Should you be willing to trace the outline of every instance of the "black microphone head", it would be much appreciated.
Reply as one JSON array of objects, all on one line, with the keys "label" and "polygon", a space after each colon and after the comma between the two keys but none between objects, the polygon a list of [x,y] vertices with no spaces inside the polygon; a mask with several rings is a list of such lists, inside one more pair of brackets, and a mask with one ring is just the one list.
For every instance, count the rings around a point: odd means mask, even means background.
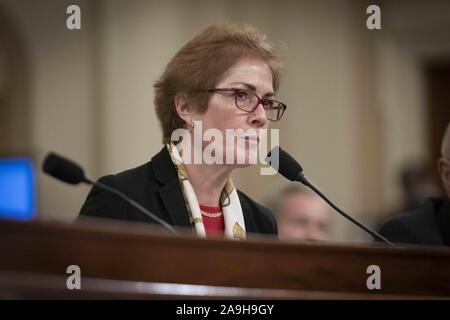
[{"label": "black microphone head", "polygon": [[77,184],[86,181],[83,169],[77,164],[65,158],[54,153],[49,153],[46,157],[43,164],[43,171],[48,174],[55,178],[71,184]]},{"label": "black microphone head", "polygon": [[303,169],[299,163],[290,155],[286,151],[282,150],[280,146],[276,146],[269,152],[266,158],[266,162],[270,164],[277,171],[286,178],[292,181],[299,181],[299,178],[303,171]]}]

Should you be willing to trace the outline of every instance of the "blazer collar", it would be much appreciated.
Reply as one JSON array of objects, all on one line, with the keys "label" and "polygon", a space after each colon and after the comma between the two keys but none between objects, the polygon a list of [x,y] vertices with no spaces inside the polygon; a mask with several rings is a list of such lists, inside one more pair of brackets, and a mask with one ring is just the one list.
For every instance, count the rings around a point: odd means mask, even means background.
[{"label": "blazer collar", "polygon": [[175,166],[173,164],[168,151],[165,145],[162,150],[152,158],[151,164],[155,178],[162,186],[158,192],[161,198],[162,202],[172,221],[172,224],[176,226],[191,227],[188,213],[186,207],[185,202],[179,182]]},{"label": "blazer collar", "polygon": [[174,180],[178,180],[178,176],[176,170],[175,165],[173,164],[166,146],[165,146],[152,158],[151,163],[155,179],[163,185],[171,184]]}]

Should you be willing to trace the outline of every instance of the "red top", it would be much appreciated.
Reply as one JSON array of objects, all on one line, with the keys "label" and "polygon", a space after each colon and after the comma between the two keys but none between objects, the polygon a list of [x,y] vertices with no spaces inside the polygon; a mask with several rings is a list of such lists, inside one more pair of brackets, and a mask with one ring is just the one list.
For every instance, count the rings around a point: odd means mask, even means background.
[{"label": "red top", "polygon": [[[219,217],[209,217],[202,214],[202,218],[205,228],[207,236],[223,237],[224,233],[224,227],[225,229],[223,214]],[[220,207],[216,207],[201,205],[200,203],[200,209],[205,212],[208,213],[214,214],[222,212]]]}]

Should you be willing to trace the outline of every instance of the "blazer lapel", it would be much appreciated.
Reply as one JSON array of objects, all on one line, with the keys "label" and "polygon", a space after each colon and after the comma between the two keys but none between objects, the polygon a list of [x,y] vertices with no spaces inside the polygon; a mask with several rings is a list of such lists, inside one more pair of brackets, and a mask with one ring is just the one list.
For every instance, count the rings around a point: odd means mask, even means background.
[{"label": "blazer lapel", "polygon": [[239,195],[239,191],[238,193],[239,199],[240,201],[244,219],[245,225],[246,233],[251,233],[255,232],[255,227],[252,214],[247,202]]},{"label": "blazer lapel", "polygon": [[162,184],[162,188],[158,192],[163,205],[172,221],[172,224],[176,226],[191,227],[188,214],[175,167],[173,164],[168,151],[165,145],[162,150],[151,159],[152,166],[155,178],[157,180]]},{"label": "blazer lapel", "polygon": [[174,181],[174,182],[168,185],[159,191],[160,196],[163,203],[172,221],[174,226],[191,227],[189,220],[189,216],[186,207],[184,199],[182,195],[180,186],[178,181]]}]

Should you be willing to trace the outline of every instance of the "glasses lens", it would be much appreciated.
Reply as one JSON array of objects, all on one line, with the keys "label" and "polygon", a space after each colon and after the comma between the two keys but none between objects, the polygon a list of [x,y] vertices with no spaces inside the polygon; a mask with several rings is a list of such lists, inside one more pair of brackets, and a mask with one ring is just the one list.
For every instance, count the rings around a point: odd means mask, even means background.
[{"label": "glasses lens", "polygon": [[251,112],[254,108],[254,107],[258,102],[258,97],[254,94],[251,92],[244,90],[238,90],[240,91],[236,91],[235,95],[236,99],[236,103],[237,107],[243,110]]},{"label": "glasses lens", "polygon": [[[239,90],[234,93],[236,101],[236,106],[241,109],[245,111],[252,112],[258,104],[259,100],[258,96],[252,92],[245,90]],[[276,121],[280,120],[284,112],[285,107],[282,103],[272,100],[263,100],[262,103],[268,119],[272,121]]]},{"label": "glasses lens", "polygon": [[268,101],[265,105],[265,107],[266,115],[269,120],[276,121],[280,120],[283,114],[284,110],[284,105],[278,102],[274,101]]}]

